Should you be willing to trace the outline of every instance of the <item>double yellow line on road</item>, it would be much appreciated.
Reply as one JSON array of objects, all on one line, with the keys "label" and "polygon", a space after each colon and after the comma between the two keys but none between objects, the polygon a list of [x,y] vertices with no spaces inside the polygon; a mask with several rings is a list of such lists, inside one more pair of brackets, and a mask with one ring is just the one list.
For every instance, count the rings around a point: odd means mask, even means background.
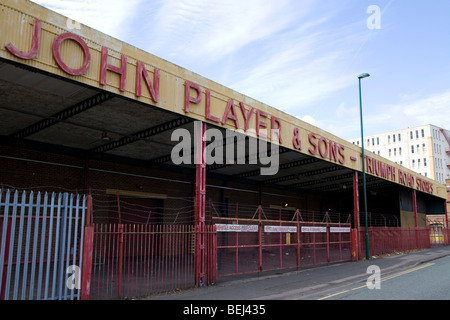
[{"label": "double yellow line on road", "polygon": [[[427,263],[414,268],[409,269],[392,275],[387,276],[381,279],[380,282],[386,281],[403,275],[423,269],[431,266],[435,264],[433,263]],[[316,300],[323,300],[352,291],[358,290],[360,289],[367,288],[367,284],[362,286],[353,288],[348,290],[344,290],[318,299]]]}]

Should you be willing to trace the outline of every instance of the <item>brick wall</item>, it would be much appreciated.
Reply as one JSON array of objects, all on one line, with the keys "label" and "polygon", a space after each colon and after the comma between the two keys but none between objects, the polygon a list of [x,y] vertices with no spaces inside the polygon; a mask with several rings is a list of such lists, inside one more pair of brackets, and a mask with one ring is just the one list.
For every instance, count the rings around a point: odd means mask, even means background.
[{"label": "brick wall", "polygon": [[[32,189],[38,191],[84,193],[91,192],[93,196],[94,222],[101,223],[118,223],[119,206],[125,223],[132,223],[135,216],[135,222],[181,223],[186,224],[194,222],[194,198],[195,176],[192,171],[186,170],[181,172],[150,167],[140,167],[134,165],[96,160],[89,160],[79,157],[8,146],[0,146],[0,188]],[[207,175],[207,209],[206,216],[210,215],[208,200],[222,204],[227,202],[227,212],[220,211],[221,215],[235,216],[236,202],[242,207],[247,206],[247,211],[239,210],[242,217],[251,218],[259,204],[268,209],[272,206],[280,206],[284,203],[288,203],[289,207],[304,210],[327,211],[330,207],[339,208],[339,196],[333,197],[265,187],[229,181]],[[127,191],[135,196],[113,194],[111,190]],[[352,198],[347,202],[352,205]],[[344,211],[352,210],[351,206]],[[148,197],[154,193],[156,197]]]}]

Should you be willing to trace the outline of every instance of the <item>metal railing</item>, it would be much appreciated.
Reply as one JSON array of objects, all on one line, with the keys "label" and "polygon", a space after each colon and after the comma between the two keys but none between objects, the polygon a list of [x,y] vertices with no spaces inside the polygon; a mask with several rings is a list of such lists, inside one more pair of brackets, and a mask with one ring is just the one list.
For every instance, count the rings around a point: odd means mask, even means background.
[{"label": "metal railing", "polygon": [[66,193],[38,193],[14,190],[0,190],[0,300],[32,300],[79,299],[82,264],[83,243],[83,234],[82,230],[86,209],[86,196]]}]

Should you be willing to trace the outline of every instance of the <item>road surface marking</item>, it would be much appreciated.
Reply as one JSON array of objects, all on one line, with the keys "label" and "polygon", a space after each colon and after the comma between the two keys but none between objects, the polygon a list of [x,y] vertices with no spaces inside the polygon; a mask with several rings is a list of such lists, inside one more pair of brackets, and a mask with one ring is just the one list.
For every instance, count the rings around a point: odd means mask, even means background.
[{"label": "road surface marking", "polygon": [[338,292],[334,294],[329,295],[318,299],[318,300],[322,300],[327,299],[334,296],[339,295],[350,291],[346,290],[343,290],[345,291]]},{"label": "road surface marking", "polygon": [[[413,268],[385,277],[381,279],[381,282],[388,280],[416,271],[432,266],[435,263],[428,263],[423,265]],[[335,293],[318,299],[316,300],[323,300],[339,295],[349,292],[350,290],[353,291],[365,288],[367,288],[367,287],[366,283],[365,285],[358,287],[353,288],[349,290],[346,290]]]}]

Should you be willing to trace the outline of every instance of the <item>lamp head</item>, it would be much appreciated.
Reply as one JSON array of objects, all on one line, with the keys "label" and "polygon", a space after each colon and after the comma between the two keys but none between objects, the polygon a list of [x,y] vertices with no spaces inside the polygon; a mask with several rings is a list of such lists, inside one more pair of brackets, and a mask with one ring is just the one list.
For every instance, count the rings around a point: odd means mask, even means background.
[{"label": "lamp head", "polygon": [[366,73],[362,73],[364,74],[361,74],[357,77],[360,79],[368,77],[370,77],[370,74]]}]

